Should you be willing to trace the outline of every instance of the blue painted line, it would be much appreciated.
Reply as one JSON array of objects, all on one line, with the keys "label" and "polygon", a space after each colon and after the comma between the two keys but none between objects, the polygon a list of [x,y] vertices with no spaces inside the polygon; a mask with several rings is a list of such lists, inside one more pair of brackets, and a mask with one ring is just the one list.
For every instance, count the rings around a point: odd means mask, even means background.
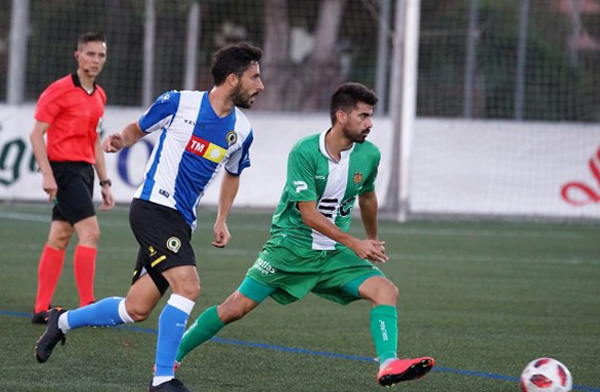
[{"label": "blue painted line", "polygon": [[251,342],[213,337],[211,341],[218,343],[233,345],[244,346],[268,349],[278,351],[288,352],[300,354],[306,354],[326,357],[330,357],[350,360],[370,362],[375,362],[372,357],[358,356],[354,356],[342,354],[338,354],[329,352],[314,351],[312,350],[267,344],[263,343]]},{"label": "blue painted line", "polygon": [[110,328],[126,330],[136,332],[147,333],[154,334],[158,334],[158,332],[156,329],[140,327],[132,326],[121,325],[117,326],[111,327]]},{"label": "blue painted line", "polygon": [[18,317],[31,318],[32,316],[32,314],[31,313],[21,312],[10,311],[0,310],[0,314],[3,315],[13,316]]},{"label": "blue painted line", "polygon": [[479,372],[471,371],[456,369],[442,367],[435,365],[434,370],[449,372],[462,375],[476,376],[495,379],[509,381],[519,382],[520,380],[519,378],[515,377],[496,374],[483,372]]},{"label": "blue painted line", "polygon": [[[356,361],[369,362],[375,362],[373,358],[366,356],[356,356],[320,351],[282,346],[263,343],[213,337],[211,341],[216,343],[237,346],[242,346],[259,348],[292,353],[310,355],[333,358]],[[447,368],[436,365],[433,370],[469,376],[473,376],[513,382],[520,382],[519,378],[515,377],[490,373]],[[157,329],[121,325],[111,328],[143,333],[158,334]],[[0,310],[0,315],[27,318],[31,318],[32,313]],[[600,388],[590,387],[586,386],[574,385],[573,390],[593,392],[600,392]]]}]

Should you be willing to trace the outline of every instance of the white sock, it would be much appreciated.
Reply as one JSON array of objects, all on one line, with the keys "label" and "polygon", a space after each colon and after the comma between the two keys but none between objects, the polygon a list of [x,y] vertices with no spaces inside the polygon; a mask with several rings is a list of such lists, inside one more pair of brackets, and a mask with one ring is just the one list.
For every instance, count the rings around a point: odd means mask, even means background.
[{"label": "white sock", "polygon": [[380,364],[380,369],[384,369],[385,367],[390,366],[388,365],[399,358],[390,358],[384,361],[384,362]]},{"label": "white sock", "polygon": [[173,379],[175,377],[171,376],[154,376],[152,383],[152,386],[157,386],[164,383],[169,381]]},{"label": "white sock", "polygon": [[118,312],[120,317],[124,324],[125,323],[133,323],[135,322],[128,313],[125,306],[125,298],[123,298],[119,303],[118,308]]},{"label": "white sock", "polygon": [[71,329],[68,323],[68,319],[67,317],[68,311],[60,315],[58,321],[58,326],[61,331],[65,334]]}]

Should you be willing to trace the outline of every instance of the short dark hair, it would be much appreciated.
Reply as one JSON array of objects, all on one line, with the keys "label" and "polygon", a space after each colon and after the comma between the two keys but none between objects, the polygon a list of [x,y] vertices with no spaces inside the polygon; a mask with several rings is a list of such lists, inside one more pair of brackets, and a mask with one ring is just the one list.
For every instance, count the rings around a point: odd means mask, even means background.
[{"label": "short dark hair", "polygon": [[87,33],[82,34],[78,37],[77,44],[78,49],[81,45],[82,45],[86,44],[90,42],[106,42],[106,38],[104,33],[90,32],[85,32]]},{"label": "short dark hair", "polygon": [[217,86],[221,85],[229,74],[233,73],[239,77],[253,64],[259,62],[262,56],[262,50],[247,43],[237,43],[228,45],[220,49],[214,54],[211,69],[213,77],[214,83]]},{"label": "short dark hair", "polygon": [[358,104],[360,102],[373,106],[377,105],[378,98],[374,91],[360,83],[354,82],[347,82],[338,87],[331,98],[330,109],[330,116],[333,125],[336,121],[336,111],[341,110],[349,112],[355,108]]}]

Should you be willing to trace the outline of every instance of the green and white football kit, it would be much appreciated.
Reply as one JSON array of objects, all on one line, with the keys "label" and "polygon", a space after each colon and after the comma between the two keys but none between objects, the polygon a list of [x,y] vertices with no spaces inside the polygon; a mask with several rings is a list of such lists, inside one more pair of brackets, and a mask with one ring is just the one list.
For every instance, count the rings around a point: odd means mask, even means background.
[{"label": "green and white football kit", "polygon": [[382,272],[370,262],[359,257],[350,249],[304,224],[297,202],[315,201],[318,211],[346,233],[351,226],[351,217],[357,196],[373,191],[380,158],[379,149],[370,142],[354,143],[350,149],[341,152],[341,159],[337,161],[330,157],[325,146],[325,132],[301,139],[289,153],[286,184],[272,220],[271,237],[264,246],[253,266],[248,271],[247,278],[239,289],[241,293],[260,303],[268,294],[279,303],[286,304],[299,300],[310,292],[330,300],[343,304],[359,299],[358,288],[362,282],[373,276],[385,276]]},{"label": "green and white football kit", "polygon": [[[361,299],[358,288],[368,279],[374,277],[364,288],[363,295],[372,305],[369,318],[371,334],[379,362],[378,383],[383,386],[390,386],[401,382],[423,377],[435,364],[431,357],[398,359],[398,338],[397,289],[376,266],[366,259],[362,259],[351,249],[305,224],[298,203],[314,203],[318,212],[344,232],[350,229],[352,213],[357,197],[365,196],[367,213],[375,211],[377,203],[372,194],[380,160],[380,151],[371,142],[353,143],[349,149],[340,152],[340,160],[332,159],[326,148],[326,134],[333,131],[333,144],[344,141],[346,129],[341,125],[335,129],[301,139],[293,148],[288,157],[287,178],[280,201],[273,215],[270,237],[238,289],[220,305],[207,308],[184,334],[176,358],[179,363],[190,351],[214,337],[225,325],[240,319],[269,296],[283,305],[298,301],[311,292],[326,299],[342,304]],[[356,110],[349,114],[348,132],[359,129],[355,122],[370,127],[370,106],[360,102]],[[368,232],[376,233],[376,216],[372,215],[364,223]],[[331,234],[331,228],[323,224],[323,219],[317,219],[316,226]],[[312,220],[315,214],[311,206],[308,217]],[[271,321],[264,324],[271,328]],[[331,328],[344,328],[336,325]]]}]

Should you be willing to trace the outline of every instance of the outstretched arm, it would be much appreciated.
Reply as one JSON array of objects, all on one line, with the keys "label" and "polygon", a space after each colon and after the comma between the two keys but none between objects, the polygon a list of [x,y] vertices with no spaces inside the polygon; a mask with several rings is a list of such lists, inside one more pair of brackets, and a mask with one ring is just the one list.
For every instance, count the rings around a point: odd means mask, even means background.
[{"label": "outstretched arm", "polygon": [[218,248],[222,248],[226,247],[231,237],[227,227],[226,220],[239,188],[240,181],[239,176],[232,175],[225,171],[221,186],[219,200],[217,217],[213,228],[214,240],[211,244]]},{"label": "outstretched arm", "polygon": [[298,207],[302,215],[303,221],[306,225],[328,237],[346,246],[355,252],[361,258],[376,262],[384,262],[389,259],[385,253],[383,243],[375,239],[371,239],[361,240],[343,231],[319,212],[316,208],[316,201],[310,201],[308,202],[298,202]]},{"label": "outstretched arm", "polygon": [[358,201],[360,209],[361,218],[365,231],[367,238],[377,240],[378,238],[377,214],[378,208],[378,202],[376,194],[373,190],[372,192],[368,192],[359,196]]},{"label": "outstretched arm", "polygon": [[141,129],[137,121],[129,124],[119,133],[111,134],[106,137],[102,143],[102,148],[105,152],[109,153],[113,153],[117,152],[123,148],[129,147],[134,144],[140,139],[146,135]]}]

